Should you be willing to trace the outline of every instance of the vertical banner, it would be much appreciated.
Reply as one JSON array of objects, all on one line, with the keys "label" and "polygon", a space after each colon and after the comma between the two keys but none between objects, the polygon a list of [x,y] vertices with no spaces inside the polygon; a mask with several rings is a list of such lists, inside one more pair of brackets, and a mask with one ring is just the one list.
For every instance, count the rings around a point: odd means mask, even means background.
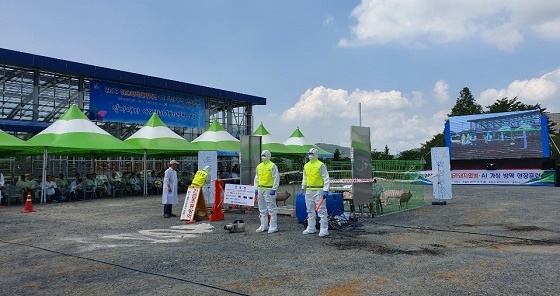
[{"label": "vertical banner", "polygon": [[256,167],[261,161],[262,137],[260,136],[255,136],[245,135],[240,138],[240,166],[241,171],[240,180],[240,184],[245,185],[251,184],[253,183],[256,171]]},{"label": "vertical banner", "polygon": [[433,189],[433,195],[435,199],[441,200],[452,199],[451,176],[449,147],[431,147],[431,155],[432,171],[436,171],[438,175],[432,179]]},{"label": "vertical banner", "polygon": [[[351,126],[351,146],[353,163],[352,161],[352,175],[354,179],[372,179],[371,151],[370,132],[370,127]],[[353,201],[355,205],[360,205],[372,203],[373,193],[373,183],[354,183],[352,189]]]},{"label": "vertical banner", "polygon": [[198,151],[198,170],[204,169],[203,168],[208,165],[211,168],[208,182],[202,187],[205,199],[207,205],[213,204],[214,200],[214,193],[215,189],[213,185],[213,181],[217,179],[218,164],[217,157],[217,151]]}]

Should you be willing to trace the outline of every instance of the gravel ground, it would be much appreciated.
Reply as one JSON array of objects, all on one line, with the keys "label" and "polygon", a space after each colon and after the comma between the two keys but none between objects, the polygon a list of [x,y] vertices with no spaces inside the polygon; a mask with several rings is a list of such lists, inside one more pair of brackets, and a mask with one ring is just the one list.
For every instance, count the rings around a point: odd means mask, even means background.
[{"label": "gravel ground", "polygon": [[[225,213],[225,221],[188,224],[175,218],[165,219],[159,196],[111,198],[33,206],[37,212],[21,213],[22,205],[0,209],[0,295],[178,295],[190,293],[194,295],[493,295],[557,295],[560,290],[560,227],[559,223],[560,189],[555,187],[454,186],[454,199],[444,206],[431,204],[431,187],[426,187],[426,207],[376,218],[363,218],[341,230],[333,230],[327,238],[301,234],[303,227],[295,217],[279,216],[280,232],[273,234],[255,233],[258,223],[258,211],[234,211]],[[246,221],[247,232],[229,233],[223,226],[238,219]],[[174,206],[174,213],[179,214],[181,206]]]}]

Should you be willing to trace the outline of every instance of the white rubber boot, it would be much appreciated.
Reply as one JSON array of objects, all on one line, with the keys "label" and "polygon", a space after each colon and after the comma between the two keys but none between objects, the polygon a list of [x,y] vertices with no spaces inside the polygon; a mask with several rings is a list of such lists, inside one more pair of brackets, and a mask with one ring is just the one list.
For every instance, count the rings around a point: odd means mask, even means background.
[{"label": "white rubber boot", "polygon": [[263,216],[260,216],[260,223],[261,223],[260,227],[256,229],[257,234],[258,233],[262,232],[267,231],[269,227],[268,226],[268,219],[267,215]]},{"label": "white rubber boot", "polygon": [[322,237],[327,236],[329,235],[328,228],[328,220],[326,218],[322,218],[320,222],[320,228],[319,235],[317,236]]},{"label": "white rubber boot", "polygon": [[270,217],[270,223],[268,231],[268,233],[273,233],[278,232],[277,221],[277,214],[271,214]]},{"label": "white rubber boot", "polygon": [[314,218],[308,218],[308,225],[306,229],[301,233],[303,234],[311,234],[316,233],[316,219]]}]

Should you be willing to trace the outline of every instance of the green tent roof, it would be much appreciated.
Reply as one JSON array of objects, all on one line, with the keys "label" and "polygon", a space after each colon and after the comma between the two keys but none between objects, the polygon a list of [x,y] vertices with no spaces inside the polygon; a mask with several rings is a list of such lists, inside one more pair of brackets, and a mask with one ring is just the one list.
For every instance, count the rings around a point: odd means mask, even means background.
[{"label": "green tent roof", "polygon": [[9,156],[17,154],[23,154],[30,151],[32,148],[28,146],[26,142],[18,138],[4,132],[4,131],[0,130],[0,156]]},{"label": "green tent roof", "polygon": [[189,142],[168,128],[158,115],[154,113],[142,128],[125,140],[124,142],[146,150],[146,156],[158,156],[162,157],[169,156],[196,155],[199,149],[193,144]]},{"label": "green tent roof", "polygon": [[305,154],[312,148],[316,148],[319,153],[319,157],[324,158],[333,158],[334,154],[327,151],[308,142],[307,141],[302,133],[298,127],[292,134],[283,144],[287,146],[298,153]]},{"label": "green tent roof", "polygon": [[269,150],[273,156],[278,155],[287,155],[300,154],[282,143],[275,140],[264,126],[262,122],[252,135],[257,136],[261,136],[262,150]]},{"label": "green tent roof", "polygon": [[240,152],[240,145],[239,140],[234,137],[227,132],[215,119],[205,132],[191,142],[195,145],[201,150],[206,151],[231,152]]},{"label": "green tent roof", "polygon": [[46,146],[48,154],[104,157],[118,155],[141,155],[143,150],[126,143],[114,137],[90,121],[76,105],[72,105],[62,116],[51,125],[44,130],[27,141],[26,143],[30,146],[43,149]]}]

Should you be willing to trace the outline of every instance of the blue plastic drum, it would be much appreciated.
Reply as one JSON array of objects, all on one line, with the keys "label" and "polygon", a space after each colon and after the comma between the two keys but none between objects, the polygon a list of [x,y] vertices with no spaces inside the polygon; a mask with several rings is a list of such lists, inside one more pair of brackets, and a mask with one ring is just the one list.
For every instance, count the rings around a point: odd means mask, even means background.
[{"label": "blue plastic drum", "polygon": [[307,217],[307,213],[305,199],[305,195],[303,194],[298,194],[296,197],[296,215],[298,222],[298,223],[302,223],[305,221]]},{"label": "blue plastic drum", "polygon": [[[343,215],[344,211],[343,197],[341,193],[329,193],[326,200],[327,213],[332,216],[339,215]],[[305,200],[305,194],[298,194],[296,198],[296,216],[298,220],[298,223],[303,223],[307,218],[307,212]]]},{"label": "blue plastic drum", "polygon": [[344,213],[344,209],[343,198],[342,193],[328,193],[326,201],[327,213],[332,216],[343,215]]}]

